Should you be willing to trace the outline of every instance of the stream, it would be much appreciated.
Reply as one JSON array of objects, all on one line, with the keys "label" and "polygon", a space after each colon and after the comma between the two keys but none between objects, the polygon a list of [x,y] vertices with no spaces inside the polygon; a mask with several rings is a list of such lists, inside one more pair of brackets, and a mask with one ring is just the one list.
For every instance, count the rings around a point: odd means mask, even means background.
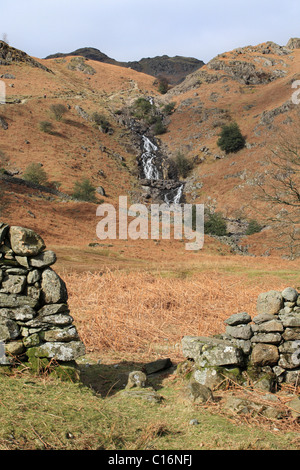
[{"label": "stream", "polygon": [[[157,154],[158,148],[149,138],[144,135],[142,136],[143,142],[143,152],[141,156],[141,161],[143,173],[146,180],[163,180],[163,177],[160,177],[160,172],[158,168],[158,158]],[[183,193],[183,189],[184,185],[181,184],[175,188],[169,190],[164,192],[163,199],[165,203],[169,205],[174,204],[179,204],[181,200]]]}]

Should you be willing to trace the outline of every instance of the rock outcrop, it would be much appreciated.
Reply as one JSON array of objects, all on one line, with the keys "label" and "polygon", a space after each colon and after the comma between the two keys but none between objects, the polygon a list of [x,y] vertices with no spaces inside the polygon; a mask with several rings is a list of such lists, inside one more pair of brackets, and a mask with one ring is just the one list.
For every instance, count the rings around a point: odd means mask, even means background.
[{"label": "rock outcrop", "polygon": [[138,61],[133,61],[127,62],[117,61],[103,53],[98,49],[89,47],[81,48],[69,53],[58,53],[47,56],[46,59],[62,58],[69,56],[80,56],[87,59],[133,69],[140,72],[156,77],[163,76],[173,85],[179,83],[189,74],[200,68],[204,65],[204,62],[195,58],[178,56],[170,57],[166,55],[153,57],[154,58],[144,58]]},{"label": "rock outcrop", "polygon": [[300,48],[300,38],[290,38],[290,40],[288,42],[286,47],[289,49],[296,49]]},{"label": "rock outcrop", "polygon": [[278,78],[285,76],[286,72],[280,69],[276,69],[271,72],[261,68],[257,68],[253,63],[245,61],[237,60],[232,60],[228,62],[216,58],[208,63],[208,68],[213,70],[220,71],[224,71],[224,73],[229,75],[232,78],[242,84],[251,85],[255,85],[268,83]]},{"label": "rock outcrop", "polygon": [[10,65],[13,63],[25,63],[33,67],[39,68],[50,73],[54,73],[51,70],[24,52],[10,46],[4,41],[0,41],[0,65]]},{"label": "rock outcrop", "polygon": [[0,223],[0,342],[1,346],[0,362],[1,366],[11,366],[21,362],[28,363],[30,368],[37,370],[42,363],[44,367],[54,361],[61,364],[74,366],[75,359],[85,354],[85,348],[79,336],[68,307],[68,293],[65,283],[51,267],[56,261],[56,256],[54,252],[46,249],[43,239],[31,229]]}]

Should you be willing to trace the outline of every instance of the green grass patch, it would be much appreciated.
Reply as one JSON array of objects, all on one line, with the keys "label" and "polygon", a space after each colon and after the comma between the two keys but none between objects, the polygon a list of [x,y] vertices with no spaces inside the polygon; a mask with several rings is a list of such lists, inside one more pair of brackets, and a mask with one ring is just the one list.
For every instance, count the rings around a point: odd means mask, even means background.
[{"label": "green grass patch", "polygon": [[[215,412],[213,407],[193,404],[182,398],[183,380],[172,370],[149,378],[149,383],[163,398],[162,403],[153,403],[141,398],[124,395],[123,391],[129,371],[141,369],[142,363],[121,362],[117,364],[87,364],[86,359],[80,366],[82,370],[82,382],[78,384],[65,382],[45,376],[37,377],[25,372],[13,377],[1,375],[0,382],[1,405],[0,422],[0,450],[144,450],[148,449],[157,450],[201,450],[232,449],[236,450],[257,449],[296,449],[300,434],[293,432],[281,431],[274,432],[260,427],[256,424],[251,425],[236,421]],[[193,419],[197,419],[199,424],[194,426],[189,423]]]}]

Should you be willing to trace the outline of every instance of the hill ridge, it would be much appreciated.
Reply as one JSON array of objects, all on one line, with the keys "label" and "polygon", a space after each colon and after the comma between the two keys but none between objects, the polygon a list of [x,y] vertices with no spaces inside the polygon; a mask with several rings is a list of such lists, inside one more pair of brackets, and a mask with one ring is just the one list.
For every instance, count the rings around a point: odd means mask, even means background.
[{"label": "hill ridge", "polygon": [[69,53],[57,53],[49,55],[44,60],[73,56],[81,56],[87,59],[133,69],[140,72],[156,77],[163,76],[173,85],[181,82],[187,75],[200,68],[204,65],[204,61],[192,57],[188,57],[177,55],[173,57],[170,57],[166,54],[159,56],[143,58],[136,61],[118,61],[108,56],[97,48],[91,47],[83,47]]}]

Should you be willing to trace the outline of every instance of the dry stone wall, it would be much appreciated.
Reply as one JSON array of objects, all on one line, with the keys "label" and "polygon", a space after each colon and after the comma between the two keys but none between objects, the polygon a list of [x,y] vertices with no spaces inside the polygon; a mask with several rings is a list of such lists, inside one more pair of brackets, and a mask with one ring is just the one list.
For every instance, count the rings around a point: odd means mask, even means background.
[{"label": "dry stone wall", "polygon": [[253,318],[246,312],[233,314],[225,322],[226,328],[224,333],[213,338],[185,336],[182,340],[182,349],[184,355],[192,366],[192,380],[213,389],[224,381],[225,377],[241,384],[245,384],[252,380],[253,385],[272,392],[279,387],[283,382],[299,386],[300,380],[300,295],[296,289],[289,287],[280,292],[273,290],[260,294],[257,300],[257,314]]},{"label": "dry stone wall", "polygon": [[85,354],[85,347],[79,336],[68,307],[68,295],[65,283],[51,267],[56,261],[56,256],[54,252],[46,249],[45,243],[40,236],[30,229],[16,226],[10,226],[0,222],[0,362],[2,366],[11,365],[21,361],[27,361],[32,365],[42,361],[57,361],[58,363],[69,364],[77,358]]}]

